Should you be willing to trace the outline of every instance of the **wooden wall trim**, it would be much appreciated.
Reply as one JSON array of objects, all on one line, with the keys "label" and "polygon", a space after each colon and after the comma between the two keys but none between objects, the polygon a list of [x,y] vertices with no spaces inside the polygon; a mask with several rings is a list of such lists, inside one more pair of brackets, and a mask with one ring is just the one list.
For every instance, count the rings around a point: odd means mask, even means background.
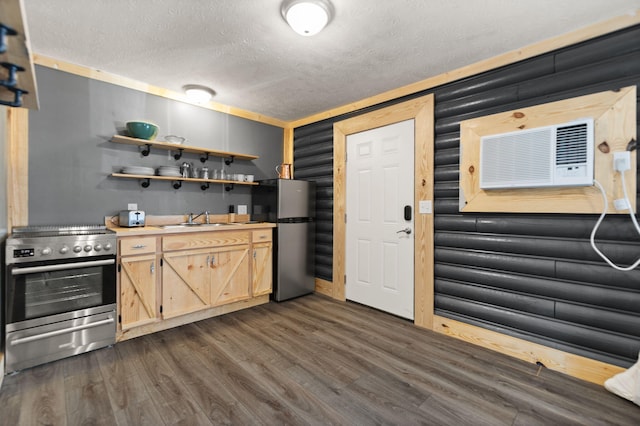
[{"label": "wooden wall trim", "polygon": [[326,111],[293,121],[288,124],[293,127],[299,127],[345,114],[385,102],[423,91],[454,81],[530,58],[551,51],[565,47],[632,26],[640,23],[640,8],[633,13],[614,18],[601,22],[555,37],[481,61],[408,85]]},{"label": "wooden wall trim", "polygon": [[7,108],[7,122],[5,139],[6,143],[7,203],[7,228],[9,232],[15,226],[24,226],[28,225],[28,167],[29,162],[28,131],[28,124],[29,110],[22,108]]},{"label": "wooden wall trim", "polygon": [[108,83],[177,101],[188,103],[196,106],[220,112],[258,122],[271,125],[282,128],[288,127],[287,122],[271,117],[214,102],[209,102],[205,104],[197,104],[188,100],[184,94],[167,89],[145,83],[106,72],[66,62],[41,55],[35,53],[34,58],[35,64],[91,79]]},{"label": "wooden wall trim", "polygon": [[[462,212],[563,213],[573,213],[600,214],[603,209],[601,193],[596,186],[486,190],[480,189],[480,139],[484,136],[564,123],[583,118],[594,118],[594,177],[603,187],[607,193],[609,214],[628,214],[628,210],[617,210],[614,206],[614,200],[623,197],[619,176],[613,166],[613,153],[625,151],[630,142],[637,140],[636,129],[636,85],[615,90],[602,92],[462,121],[460,125],[460,179],[461,197],[465,204],[460,206]],[[631,155],[631,169],[625,173],[627,194],[636,194],[636,155]],[[630,195],[631,209],[636,212],[636,197]]]},{"label": "wooden wall trim", "polygon": [[[351,134],[411,119],[415,119],[415,155],[414,204],[416,212],[420,200],[433,200],[434,112],[434,94],[425,96],[345,120],[334,124],[334,196],[333,229],[333,283],[329,296],[339,300],[345,300],[345,284],[344,280],[346,264],[346,226],[344,220],[346,209],[346,137]],[[433,228],[433,214],[416,214],[414,222],[414,264],[415,282],[414,322],[417,326],[432,328],[434,283]]]},{"label": "wooden wall trim", "polygon": [[327,296],[332,296],[333,283],[330,281],[325,280],[317,278],[315,280],[315,292]]},{"label": "wooden wall trim", "polygon": [[[286,127],[288,128],[284,128],[283,137],[283,163],[292,164],[293,169],[294,158],[294,129],[290,127]],[[293,177],[293,170],[292,171],[292,179]]]},{"label": "wooden wall trim", "polygon": [[532,363],[540,362],[547,368],[590,382],[602,385],[606,379],[625,370],[624,368],[569,353],[476,326],[471,325],[439,316],[435,316],[433,330],[451,337]]}]

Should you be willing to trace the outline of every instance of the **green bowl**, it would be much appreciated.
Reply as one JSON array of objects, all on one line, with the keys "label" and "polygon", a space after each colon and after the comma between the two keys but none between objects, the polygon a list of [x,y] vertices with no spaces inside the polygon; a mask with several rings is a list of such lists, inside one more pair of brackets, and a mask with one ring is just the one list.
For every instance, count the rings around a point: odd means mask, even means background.
[{"label": "green bowl", "polygon": [[158,132],[158,126],[154,124],[148,122],[138,121],[131,121],[126,123],[126,126],[128,133],[131,137],[148,140],[151,140],[155,138]]}]

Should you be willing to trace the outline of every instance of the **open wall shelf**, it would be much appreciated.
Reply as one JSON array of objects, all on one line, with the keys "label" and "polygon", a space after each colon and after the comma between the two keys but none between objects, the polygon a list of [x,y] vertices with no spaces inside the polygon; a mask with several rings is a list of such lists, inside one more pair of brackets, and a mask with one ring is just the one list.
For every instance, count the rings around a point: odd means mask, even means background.
[{"label": "open wall shelf", "polygon": [[145,188],[149,186],[151,180],[161,180],[173,182],[173,186],[176,190],[181,187],[183,182],[192,182],[201,184],[201,189],[204,190],[209,188],[210,184],[223,184],[228,191],[233,189],[234,185],[258,185],[258,182],[252,182],[228,180],[218,180],[210,179],[192,178],[157,176],[141,175],[118,173],[112,173],[111,176],[116,178],[137,179],[142,180],[141,185]]},{"label": "open wall shelf", "polygon": [[258,156],[238,153],[207,149],[199,147],[162,142],[135,138],[119,135],[114,135],[111,140],[116,143],[127,144],[131,145],[144,146],[145,148],[142,152],[143,156],[149,155],[151,148],[164,150],[175,151],[174,157],[177,161],[181,158],[183,153],[189,153],[200,154],[200,161],[204,163],[210,157],[218,157],[225,158],[228,165],[235,160],[253,160],[259,158]]}]

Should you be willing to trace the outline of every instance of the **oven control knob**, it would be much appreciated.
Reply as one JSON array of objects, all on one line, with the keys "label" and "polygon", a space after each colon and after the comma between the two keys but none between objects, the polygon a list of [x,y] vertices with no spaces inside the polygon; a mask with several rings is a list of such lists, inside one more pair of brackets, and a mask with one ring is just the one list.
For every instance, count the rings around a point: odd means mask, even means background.
[{"label": "oven control knob", "polygon": [[112,246],[111,243],[106,243],[103,248],[104,248],[105,251],[107,251],[111,250]]},{"label": "oven control knob", "polygon": [[82,247],[78,245],[76,245],[75,247],[74,245],[73,251],[76,253],[80,253],[82,251]]},{"label": "oven control knob", "polygon": [[85,252],[89,252],[91,251],[93,247],[90,245],[88,244],[84,246],[84,250]]},{"label": "oven control knob", "polygon": [[41,254],[44,255],[48,255],[52,253],[52,252],[51,248],[47,247],[46,247],[42,249]]},{"label": "oven control knob", "polygon": [[59,251],[62,254],[67,254],[69,250],[70,249],[66,246],[64,246],[60,248]]},{"label": "oven control knob", "polygon": [[101,251],[103,247],[102,246],[102,245],[98,243],[98,244],[95,245],[94,248],[95,251]]}]

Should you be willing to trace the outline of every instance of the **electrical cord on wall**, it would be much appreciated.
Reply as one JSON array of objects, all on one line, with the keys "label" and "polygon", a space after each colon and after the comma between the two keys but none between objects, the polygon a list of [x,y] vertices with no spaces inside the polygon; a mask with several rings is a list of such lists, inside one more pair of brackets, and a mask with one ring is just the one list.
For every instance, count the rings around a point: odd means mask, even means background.
[{"label": "electrical cord on wall", "polygon": [[[608,201],[605,190],[599,182],[594,179],[594,183],[599,189],[602,195],[604,206],[603,211],[595,225],[591,233],[590,239],[591,245],[594,250],[608,265],[617,270],[624,271],[631,271],[640,265],[640,257],[631,265],[627,267],[622,267],[615,264],[595,246],[595,235],[599,227],[606,215],[608,205]],[[635,228],[640,236],[640,227],[633,212],[628,198],[624,174],[624,171],[619,171],[621,176],[621,180],[624,197],[625,202]]]}]

